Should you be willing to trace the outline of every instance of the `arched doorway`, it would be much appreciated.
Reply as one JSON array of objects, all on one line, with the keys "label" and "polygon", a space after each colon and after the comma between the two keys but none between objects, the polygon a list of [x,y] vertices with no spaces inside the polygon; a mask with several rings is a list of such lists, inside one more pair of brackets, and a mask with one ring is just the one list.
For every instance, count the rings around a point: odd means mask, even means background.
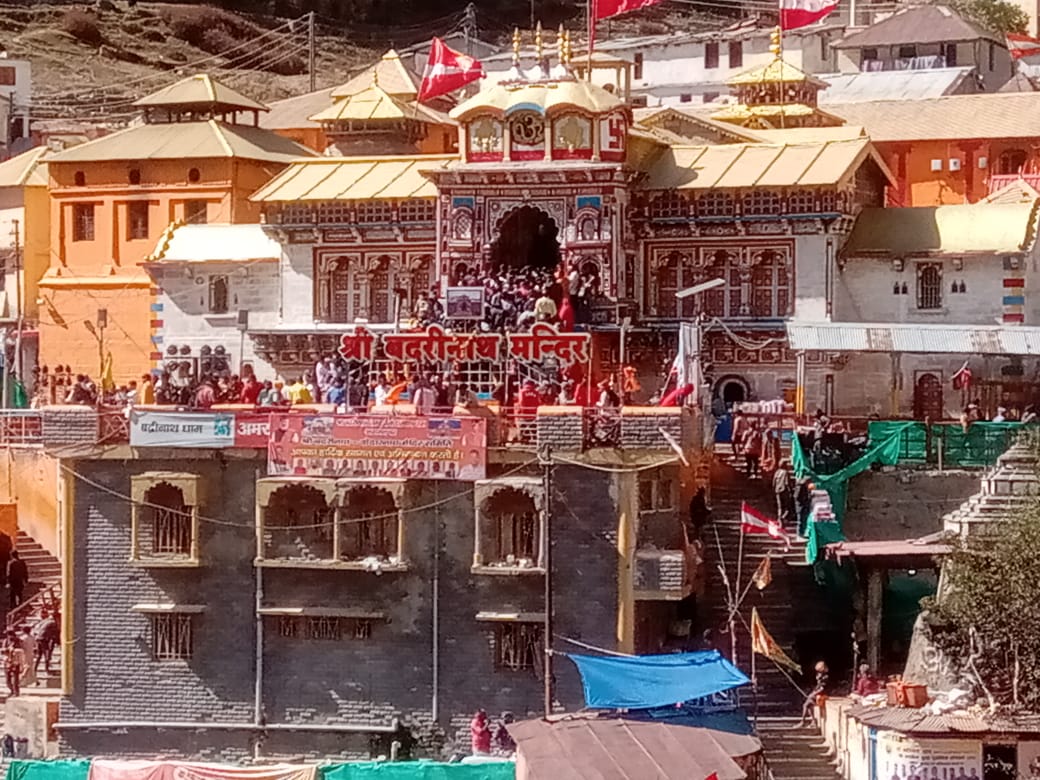
[{"label": "arched doorway", "polygon": [[722,399],[725,404],[727,409],[731,409],[735,405],[743,402],[747,400],[750,393],[749,385],[742,377],[730,375],[720,378],[715,385],[715,396]]},{"label": "arched doorway", "polygon": [[943,389],[941,380],[935,373],[925,372],[917,375],[915,379],[913,405],[915,419],[922,420],[928,418],[932,420],[941,420],[944,414],[943,401]]},{"label": "arched doorway", "polygon": [[491,250],[491,269],[508,268],[513,269],[532,268],[552,272],[560,263],[560,250],[558,238],[558,228],[554,220],[546,213],[532,206],[522,206],[505,217],[501,223],[499,235]]}]

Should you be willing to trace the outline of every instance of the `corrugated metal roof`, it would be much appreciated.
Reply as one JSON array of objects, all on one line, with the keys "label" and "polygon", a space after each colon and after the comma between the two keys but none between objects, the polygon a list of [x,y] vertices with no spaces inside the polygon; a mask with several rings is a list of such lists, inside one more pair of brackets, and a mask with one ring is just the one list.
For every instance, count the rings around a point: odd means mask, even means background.
[{"label": "corrugated metal roof", "polygon": [[955,95],[924,100],[886,100],[862,103],[828,104],[827,111],[845,119],[849,123],[863,126],[872,140],[878,142],[922,140],[950,140],[1034,138],[1040,125],[1040,93],[1036,92],[997,94]]},{"label": "corrugated metal roof", "polygon": [[291,165],[251,196],[251,200],[265,202],[373,200],[378,199],[389,200],[436,197],[437,192],[434,184],[422,175],[423,171],[444,167],[457,157],[444,155],[411,157],[323,158],[301,161]]},{"label": "corrugated metal roof", "polygon": [[509,733],[517,742],[518,756],[527,769],[526,780],[561,780],[580,777],[612,778],[618,780],[683,780],[710,776],[714,771],[720,780],[742,780],[747,777],[728,751],[715,739],[713,730],[676,724],[665,721],[643,721],[619,718],[576,715],[550,721],[531,720],[509,725]]},{"label": "corrugated metal roof", "polygon": [[0,163],[0,187],[21,187],[27,184],[47,186],[46,178],[41,182],[33,175],[43,158],[48,155],[49,149],[45,146],[39,146],[25,152]]},{"label": "corrugated metal roof", "polygon": [[214,106],[218,112],[221,108],[243,110],[268,111],[267,106],[252,99],[205,74],[197,74],[186,78],[135,101],[133,105],[143,107]]},{"label": "corrugated metal roof", "polygon": [[361,121],[411,119],[432,124],[455,124],[447,116],[413,101],[408,101],[391,95],[378,86],[373,85],[358,94],[338,99],[334,104],[307,118],[313,122]]},{"label": "corrugated metal roof", "polygon": [[937,714],[926,708],[921,709],[894,707],[882,707],[852,704],[848,711],[849,716],[865,724],[877,728],[916,734],[980,734],[999,733],[1008,734],[1023,733],[1030,734],[1040,732],[1040,716],[1034,715],[993,716],[980,712],[961,710]]},{"label": "corrugated metal roof", "polygon": [[831,127],[810,127],[779,129],[757,130],[752,131],[758,140],[768,143],[798,143],[843,140],[853,140],[867,136],[864,127],[853,125],[840,125]]},{"label": "corrugated metal roof", "polygon": [[939,5],[918,5],[901,10],[863,29],[850,33],[840,40],[830,44],[835,49],[875,47],[982,40],[992,41],[1006,47],[1005,39],[970,23],[947,6]]},{"label": "corrugated metal roof", "polygon": [[281,256],[281,245],[265,233],[261,225],[255,224],[187,224],[173,226],[165,232],[147,261],[185,262],[278,260]]},{"label": "corrugated metal roof", "polygon": [[316,128],[321,126],[308,118],[331,105],[334,101],[332,97],[333,89],[329,88],[288,98],[271,103],[269,112],[260,117],[260,126],[270,130],[285,129]]},{"label": "corrugated metal roof", "polygon": [[1030,250],[1035,242],[1038,200],[1010,204],[984,203],[931,207],[875,208],[864,209],[857,217],[853,230],[842,251],[843,256],[882,255],[888,257],[988,254],[1019,254]]},{"label": "corrugated metal roof", "polygon": [[868,157],[873,158],[887,175],[887,170],[866,138],[844,141],[825,141],[794,144],[729,144],[714,146],[673,146],[658,157],[651,167],[641,187],[651,190],[685,189],[696,190],[724,187],[749,187],[768,184],[775,187],[835,185],[848,180]]},{"label": "corrugated metal roof", "polygon": [[789,344],[793,350],[840,352],[880,352],[994,355],[1040,356],[1040,326],[1002,326],[904,323],[790,322],[786,325]]},{"label": "corrugated metal roof", "polygon": [[242,158],[275,162],[290,162],[303,157],[314,157],[316,152],[263,128],[210,120],[194,122],[147,124],[137,125],[60,152],[49,158],[47,163],[164,159]]},{"label": "corrugated metal roof", "polygon": [[819,94],[819,104],[823,106],[871,101],[916,100],[943,97],[954,93],[973,69],[969,67],[923,70],[881,71],[828,74],[819,76],[830,86]]}]

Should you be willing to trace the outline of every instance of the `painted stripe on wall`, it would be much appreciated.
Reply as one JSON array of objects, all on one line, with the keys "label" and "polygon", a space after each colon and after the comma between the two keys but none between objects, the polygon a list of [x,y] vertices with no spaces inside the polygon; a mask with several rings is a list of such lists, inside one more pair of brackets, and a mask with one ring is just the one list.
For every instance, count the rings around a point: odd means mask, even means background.
[{"label": "painted stripe on wall", "polygon": [[1025,301],[1023,295],[1008,295],[1003,297],[1003,302],[1004,306],[1024,306]]}]

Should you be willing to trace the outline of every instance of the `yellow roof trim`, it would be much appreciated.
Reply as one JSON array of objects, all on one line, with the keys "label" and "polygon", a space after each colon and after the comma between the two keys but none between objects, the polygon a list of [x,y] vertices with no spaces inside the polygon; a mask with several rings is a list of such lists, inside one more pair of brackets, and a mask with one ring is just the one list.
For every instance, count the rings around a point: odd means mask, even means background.
[{"label": "yellow roof trim", "polygon": [[456,155],[420,155],[416,156],[393,156],[362,158],[316,158],[292,163],[267,184],[249,198],[255,202],[315,202],[435,198],[437,194],[436,186],[423,173],[458,160]]}]

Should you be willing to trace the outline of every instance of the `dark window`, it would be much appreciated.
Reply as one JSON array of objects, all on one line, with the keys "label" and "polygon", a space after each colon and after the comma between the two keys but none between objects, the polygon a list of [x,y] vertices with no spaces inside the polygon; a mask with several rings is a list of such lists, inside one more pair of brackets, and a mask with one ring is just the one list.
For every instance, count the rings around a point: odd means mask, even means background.
[{"label": "dark window", "polygon": [[943,46],[944,62],[945,67],[955,67],[957,64],[957,43],[948,43]]},{"label": "dark window", "polygon": [[990,42],[988,52],[988,69],[992,72],[995,68],[995,61],[996,49],[994,43]]},{"label": "dark window", "polygon": [[633,107],[646,107],[648,103],[647,96],[643,95],[638,96],[633,96],[631,103],[632,102]]},{"label": "dark window", "polygon": [[184,221],[188,224],[207,224],[207,216],[208,205],[206,201],[202,200],[191,200],[185,201],[184,208]]},{"label": "dark window", "polygon": [[680,103],[688,103],[692,102],[692,95],[688,93],[684,93],[680,95]]},{"label": "dark window", "polygon": [[878,48],[862,48],[861,61],[874,61],[879,59],[878,52]]},{"label": "dark window", "polygon": [[514,671],[530,670],[541,671],[544,654],[543,639],[543,626],[538,623],[507,622],[495,626],[495,669]]},{"label": "dark window", "polygon": [[705,92],[702,96],[702,103],[710,103],[716,100],[719,96],[719,92]]},{"label": "dark window", "polygon": [[917,309],[929,310],[942,309],[942,268],[940,263],[919,263],[917,267]]},{"label": "dark window", "polygon": [[136,185],[140,184],[141,180],[141,174],[139,169],[130,169],[128,173],[128,180],[131,185]]},{"label": "dark window", "polygon": [[729,68],[735,68],[742,67],[743,61],[742,41],[729,41],[728,48]]},{"label": "dark window", "polygon": [[149,236],[149,203],[146,201],[134,201],[129,203],[128,216],[128,239],[132,240],[139,239],[147,239]]},{"label": "dark window", "polygon": [[193,653],[193,646],[192,615],[184,613],[170,613],[152,615],[153,649],[153,658],[158,661],[190,659]]},{"label": "dark window", "polygon": [[212,275],[209,279],[209,313],[216,314],[224,314],[228,312],[229,308],[229,296],[228,277],[225,275]]},{"label": "dark window", "polygon": [[713,69],[719,67],[719,46],[718,42],[709,42],[705,44],[704,57],[704,65],[705,69]]},{"label": "dark window", "polygon": [[0,67],[0,86],[14,86],[16,83],[16,69],[11,66]]},{"label": "dark window", "polygon": [[95,237],[94,204],[74,204],[73,210],[72,241],[93,241]]},{"label": "dark window", "polygon": [[912,45],[901,45],[899,48],[899,58],[904,59],[915,58],[917,54],[916,46]]},{"label": "dark window", "polygon": [[151,551],[153,555],[166,555],[181,556],[190,555],[192,550],[192,517],[185,503],[182,490],[166,483],[161,483],[149,489],[145,495],[144,519],[151,527]]},{"label": "dark window", "polygon": [[1025,151],[1018,149],[1004,150],[999,156],[997,162],[997,173],[1001,175],[1010,175],[1019,174],[1025,166],[1028,156]]},{"label": "dark window", "polygon": [[86,180],[85,173],[82,171],[76,171],[74,175],[74,186],[85,186]]},{"label": "dark window", "polygon": [[195,168],[191,168],[188,172],[187,178],[189,183],[195,183],[199,182],[201,177],[199,169]]},{"label": "dark window", "polygon": [[637,53],[634,55],[633,68],[633,79],[639,80],[643,78],[643,70],[644,58],[642,53]]}]

